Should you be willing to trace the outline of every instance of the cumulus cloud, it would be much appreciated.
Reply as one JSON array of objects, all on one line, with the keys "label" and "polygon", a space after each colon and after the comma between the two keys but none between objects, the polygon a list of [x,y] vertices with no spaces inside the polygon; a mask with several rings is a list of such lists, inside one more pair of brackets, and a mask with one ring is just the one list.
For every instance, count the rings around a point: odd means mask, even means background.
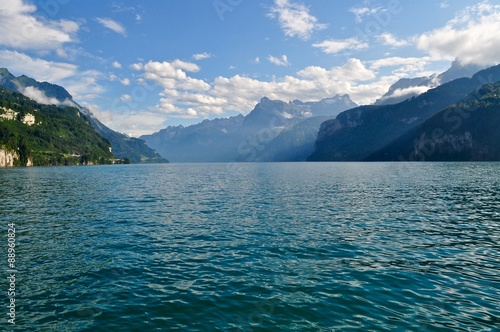
[{"label": "cumulus cloud", "polygon": [[304,4],[298,3],[293,3],[288,0],[275,0],[274,5],[269,12],[268,16],[272,18],[278,19],[281,28],[287,37],[297,37],[304,40],[308,40],[312,35],[316,31],[324,29],[327,25],[318,23],[318,19],[309,13],[309,9]]},{"label": "cumulus cloud", "polygon": [[26,50],[56,50],[61,48],[64,44],[76,41],[76,34],[79,29],[79,24],[73,21],[63,20],[58,21],[45,19],[33,16],[37,9],[34,5],[28,4],[21,0],[0,1],[0,32],[0,45]]},{"label": "cumulus cloud", "polygon": [[172,62],[159,62],[151,61],[146,64],[136,64],[132,65],[132,69],[144,71],[143,78],[154,82],[164,88],[164,94],[174,94],[178,90],[183,90],[204,91],[210,89],[210,85],[202,80],[191,77],[187,75],[187,72],[196,72],[200,70],[199,66],[193,63],[185,62],[180,60],[176,60]]},{"label": "cumulus cloud", "polygon": [[336,54],[344,51],[353,50],[361,50],[369,48],[368,44],[357,39],[358,38],[351,38],[340,40],[332,40],[334,39],[324,41],[320,43],[316,43],[311,46],[322,49],[323,52],[327,54]]},{"label": "cumulus cloud", "polygon": [[282,55],[281,57],[277,57],[269,55],[271,56],[268,57],[268,61],[278,66],[288,66],[290,65],[288,61],[288,59],[286,55]]},{"label": "cumulus cloud", "polygon": [[499,59],[498,54],[500,42],[500,11],[500,5],[493,5],[485,1],[473,6],[472,6],[457,14],[455,18],[447,23],[444,27],[425,33],[415,38],[416,44],[419,49],[426,51],[436,60],[444,60],[451,61],[458,57],[463,64],[493,65],[498,63]]},{"label": "cumulus cloud", "polygon": [[202,53],[196,54],[193,55],[193,59],[197,61],[207,59],[211,57],[212,55],[206,52]]},{"label": "cumulus cloud", "polygon": [[351,58],[343,66],[335,67],[328,70],[321,67],[313,66],[307,67],[303,70],[299,71],[298,76],[308,78],[315,80],[322,81],[327,80],[328,82],[339,81],[349,82],[364,81],[370,80],[376,78],[375,72],[365,67],[365,66],[359,59]]},{"label": "cumulus cloud", "polygon": [[126,30],[124,26],[119,23],[109,18],[96,18],[96,21],[106,28],[107,28],[115,32],[124,36],[126,36]]},{"label": "cumulus cloud", "polygon": [[378,36],[377,35],[378,40],[382,42],[385,45],[393,47],[399,47],[411,45],[408,41],[402,40],[398,40],[393,34],[389,33],[384,33]]},{"label": "cumulus cloud", "polygon": [[116,62],[113,62],[112,66],[114,67],[112,68],[121,69],[122,67],[122,66],[118,61],[114,61]]}]

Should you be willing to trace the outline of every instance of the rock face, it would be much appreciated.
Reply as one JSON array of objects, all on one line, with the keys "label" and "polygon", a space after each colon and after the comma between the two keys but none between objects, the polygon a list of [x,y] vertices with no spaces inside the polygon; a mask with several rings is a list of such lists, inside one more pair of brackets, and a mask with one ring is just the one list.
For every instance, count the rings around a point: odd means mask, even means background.
[{"label": "rock face", "polygon": [[0,149],[0,167],[13,167],[15,162],[19,157],[17,153],[4,149]]}]

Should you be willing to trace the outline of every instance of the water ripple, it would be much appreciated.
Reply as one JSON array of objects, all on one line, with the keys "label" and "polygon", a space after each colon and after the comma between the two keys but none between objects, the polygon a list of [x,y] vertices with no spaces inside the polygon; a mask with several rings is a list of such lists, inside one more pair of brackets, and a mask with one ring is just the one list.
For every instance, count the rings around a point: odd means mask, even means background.
[{"label": "water ripple", "polygon": [[62,331],[147,331],[151,330],[214,331],[341,331],[358,330],[461,331],[494,331],[500,328],[500,184],[500,163],[436,163],[422,164],[386,163],[327,163],[323,164],[250,164],[170,165],[2,169],[0,175],[3,230],[9,222],[16,222],[18,249],[16,260],[18,266],[17,325],[27,330]]}]

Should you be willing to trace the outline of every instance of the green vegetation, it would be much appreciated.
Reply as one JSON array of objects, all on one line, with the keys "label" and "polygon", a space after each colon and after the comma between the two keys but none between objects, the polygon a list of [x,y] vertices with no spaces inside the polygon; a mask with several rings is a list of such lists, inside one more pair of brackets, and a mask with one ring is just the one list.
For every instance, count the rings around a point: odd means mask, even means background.
[{"label": "green vegetation", "polygon": [[0,87],[0,147],[15,152],[19,155],[19,159],[15,162],[17,166],[25,166],[30,160],[34,166],[63,165],[79,165],[117,163],[124,163],[126,160],[116,160],[110,150],[110,142],[96,133],[89,120],[78,109],[70,107],[61,108],[53,105],[44,105],[37,103],[21,94]]},{"label": "green vegetation", "polygon": [[431,161],[500,161],[500,110],[500,82],[487,84],[475,91],[459,102],[446,108],[406,135],[398,139],[370,156],[367,160],[390,160]]}]

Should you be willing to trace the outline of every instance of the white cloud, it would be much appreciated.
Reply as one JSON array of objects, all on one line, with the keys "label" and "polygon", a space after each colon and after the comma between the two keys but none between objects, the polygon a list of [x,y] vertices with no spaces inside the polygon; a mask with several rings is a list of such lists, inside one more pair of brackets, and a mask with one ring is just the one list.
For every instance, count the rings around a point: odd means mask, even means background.
[{"label": "white cloud", "polygon": [[320,43],[316,43],[311,46],[322,49],[324,53],[329,54],[336,54],[344,51],[351,50],[361,50],[369,48],[369,44],[362,42],[355,37],[347,39],[339,40],[327,40]]},{"label": "white cloud", "polygon": [[78,71],[72,76],[58,83],[67,89],[69,93],[73,96],[74,100],[79,101],[89,100],[97,98],[101,96],[106,92],[105,88],[101,85],[99,83],[100,80],[105,79],[105,75],[99,71],[93,70],[88,70],[86,71]]},{"label": "white cloud", "polygon": [[393,34],[389,33],[384,33],[378,36],[377,35],[378,41],[379,40],[385,45],[393,47],[399,47],[406,46],[410,45],[410,43],[404,40],[398,40]]},{"label": "white cloud", "polygon": [[124,36],[126,36],[126,29],[119,23],[109,18],[96,18],[97,23],[98,22],[105,27],[115,32]]},{"label": "white cloud", "polygon": [[445,9],[450,7],[448,6],[450,6],[448,1],[443,1],[445,2],[440,3],[440,8]]},{"label": "white cloud", "polygon": [[144,65],[142,64],[135,64],[131,67],[136,70],[144,70],[143,78],[147,79],[156,83],[164,88],[164,94],[170,94],[177,90],[181,90],[204,91],[210,89],[210,85],[202,80],[193,78],[188,76],[186,72],[196,72],[200,70],[199,66],[193,63],[189,63],[180,60],[176,60],[172,62],[157,62],[151,61]]},{"label": "white cloud", "polygon": [[62,58],[68,58],[69,56],[65,50],[63,49],[57,49],[56,52],[57,55]]},{"label": "white cloud", "polygon": [[211,58],[212,55],[206,52],[202,53],[196,54],[193,55],[193,59],[197,61],[206,59]]},{"label": "white cloud", "polygon": [[39,58],[33,58],[25,54],[16,51],[0,50],[0,62],[3,66],[16,73],[29,75],[37,80],[42,81],[59,82],[69,77],[71,77],[77,73],[77,65],[60,62],[47,61]]},{"label": "white cloud", "polygon": [[64,104],[68,105],[73,106],[69,101],[66,101],[66,103],[60,101],[55,98],[48,97],[44,92],[32,86],[27,87],[23,88],[22,93],[29,98],[34,100],[39,103],[49,105],[58,105]]},{"label": "white cloud", "polygon": [[112,68],[121,69],[122,67],[122,66],[118,61],[114,61],[116,62],[113,62],[112,66],[114,67]]},{"label": "white cloud", "polygon": [[290,65],[288,61],[288,59],[286,55],[282,55],[282,57],[275,57],[270,55],[268,58],[268,61],[278,66],[288,66]]},{"label": "white cloud", "polygon": [[200,69],[200,67],[196,64],[179,60],[175,60],[172,64],[173,67],[179,69],[184,70],[190,72],[198,72]]},{"label": "white cloud", "polygon": [[339,81],[348,82],[365,81],[373,79],[376,77],[375,73],[371,70],[365,67],[365,66],[359,59],[351,58],[342,66],[338,67],[334,67],[328,70],[321,67],[313,66],[308,67],[298,72],[299,76],[315,80]]},{"label": "white cloud", "polygon": [[424,57],[420,58],[416,57],[390,57],[388,58],[380,59],[369,62],[371,64],[370,69],[377,70],[384,67],[400,67],[413,66],[418,67],[422,69],[431,61],[431,57]]},{"label": "white cloud", "polygon": [[116,81],[118,80],[121,84],[126,86],[130,85],[130,79],[126,78],[122,79],[118,78],[116,75],[112,74],[109,76],[109,80],[112,82]]},{"label": "white cloud", "polygon": [[38,58],[34,58],[26,54],[14,51],[0,50],[0,63],[16,75],[26,74],[38,81],[45,81],[63,86],[73,97],[76,101],[96,98],[106,90],[97,82],[105,77],[101,72],[94,70],[80,71],[76,65],[60,62],[49,61]]},{"label": "white cloud", "polygon": [[431,86],[413,86],[415,87],[411,87],[402,89],[395,89],[391,94],[381,100],[383,100],[393,98],[398,98],[406,96],[411,96],[423,94],[432,88]]},{"label": "white cloud", "polygon": [[442,60],[451,61],[457,58],[463,63],[469,64],[490,65],[497,64],[499,60],[500,28],[500,5],[491,5],[488,1],[484,1],[476,5],[472,6],[457,14],[455,18],[447,23],[444,27],[428,32],[416,37],[415,41],[419,49],[426,51],[436,60]]},{"label": "white cloud", "polygon": [[67,20],[62,20],[58,21],[45,19],[33,16],[37,9],[35,5],[27,4],[21,0],[10,0],[8,1],[0,1],[0,45],[26,50],[56,50],[61,48],[64,44],[77,41],[75,36],[80,26],[75,22]]},{"label": "white cloud", "polygon": [[133,99],[131,95],[127,94],[125,94],[121,96],[120,99],[122,101],[126,101],[124,102],[131,101]]},{"label": "white cloud", "polygon": [[145,66],[141,63],[135,63],[137,64],[133,64],[129,67],[133,70],[139,71],[143,69],[144,67]]},{"label": "white cloud", "polygon": [[304,40],[308,40],[312,36],[313,32],[324,29],[327,25],[318,23],[318,19],[309,13],[309,9],[304,4],[298,3],[293,3],[288,0],[275,0],[274,5],[271,9],[268,15],[269,17],[278,19],[280,26],[287,37],[297,37]]},{"label": "white cloud", "polygon": [[349,10],[351,12],[355,15],[357,24],[358,23],[362,23],[365,16],[370,16],[376,14],[381,11],[384,10],[383,7],[379,6],[379,7],[372,8],[366,7],[354,7]]}]

